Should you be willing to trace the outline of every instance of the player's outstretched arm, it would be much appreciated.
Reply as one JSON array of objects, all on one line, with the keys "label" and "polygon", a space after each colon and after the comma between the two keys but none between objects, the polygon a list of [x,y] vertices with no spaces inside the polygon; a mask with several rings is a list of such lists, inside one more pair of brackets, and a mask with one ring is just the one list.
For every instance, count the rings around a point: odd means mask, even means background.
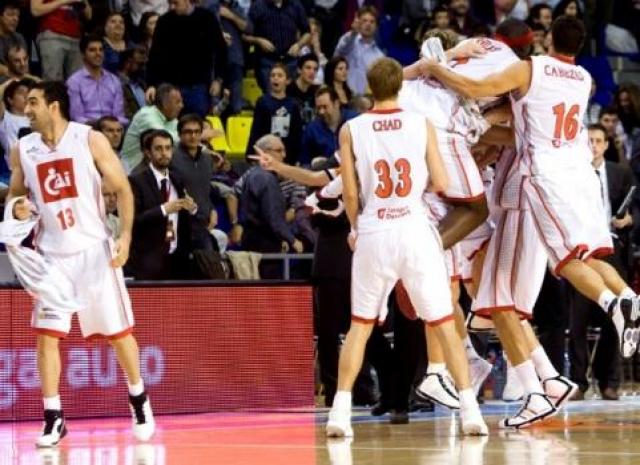
[{"label": "player's outstretched arm", "polygon": [[355,161],[352,146],[350,132],[346,123],[341,129],[339,135],[339,139],[341,162],[341,174],[343,182],[343,201],[345,206],[345,210],[351,225],[353,229],[357,229],[357,218],[359,207],[359,196],[355,166]]},{"label": "player's outstretched arm", "polygon": [[492,74],[481,80],[474,80],[455,73],[440,65],[434,61],[428,61],[424,67],[428,75],[432,76],[437,79],[443,84],[462,96],[468,98],[478,98],[495,96],[499,96],[514,90],[518,90],[523,94],[527,92],[531,78],[531,64],[527,61],[522,61],[515,63],[499,73]]},{"label": "player's outstretched arm", "polygon": [[117,195],[118,213],[121,224],[121,232],[116,244],[116,254],[112,261],[112,266],[115,268],[123,266],[126,262],[128,258],[131,239],[134,210],[134,203],[133,196],[130,185],[121,163],[105,136],[101,133],[91,130],[89,134],[89,146],[96,165],[106,182],[113,188]]},{"label": "player's outstretched arm", "polygon": [[324,171],[313,171],[306,169],[289,165],[276,159],[262,150],[258,147],[254,145],[257,155],[249,155],[249,158],[258,161],[263,169],[272,171],[283,177],[294,181],[300,184],[312,187],[324,187],[330,180]]},{"label": "player's outstretched arm", "polygon": [[428,136],[427,146],[426,161],[430,176],[429,191],[438,193],[443,192],[447,189],[449,182],[448,176],[440,153],[435,129],[430,121],[427,120],[427,138]]}]

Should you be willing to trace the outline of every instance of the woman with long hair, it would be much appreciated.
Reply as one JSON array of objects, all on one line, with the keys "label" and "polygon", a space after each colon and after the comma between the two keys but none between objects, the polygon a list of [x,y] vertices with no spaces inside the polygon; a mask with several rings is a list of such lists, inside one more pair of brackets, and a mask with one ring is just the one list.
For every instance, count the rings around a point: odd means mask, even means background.
[{"label": "woman with long hair", "polygon": [[576,0],[561,0],[556,6],[553,11],[553,19],[555,20],[557,17],[565,15],[574,17],[578,19],[583,19],[583,13],[581,10],[579,2]]},{"label": "woman with long hair", "polygon": [[635,128],[640,128],[640,90],[637,85],[630,83],[624,83],[619,86],[614,98],[614,107],[617,109],[620,121],[622,123],[625,133],[630,137]]},{"label": "woman with long hair", "polygon": [[121,55],[128,47],[126,36],[126,29],[124,16],[120,13],[116,12],[112,12],[107,17],[103,29],[104,62],[103,67],[112,73],[117,74],[120,62]]},{"label": "woman with long hair", "polygon": [[139,44],[144,45],[147,50],[147,52],[151,49],[151,45],[153,40],[153,36],[159,15],[153,11],[148,11],[142,14],[139,26],[139,38],[140,36]]},{"label": "woman with long hair", "polygon": [[348,63],[345,57],[339,56],[335,56],[325,65],[325,84],[335,90],[342,106],[348,106],[353,96],[353,92],[350,88],[347,82],[348,70]]}]

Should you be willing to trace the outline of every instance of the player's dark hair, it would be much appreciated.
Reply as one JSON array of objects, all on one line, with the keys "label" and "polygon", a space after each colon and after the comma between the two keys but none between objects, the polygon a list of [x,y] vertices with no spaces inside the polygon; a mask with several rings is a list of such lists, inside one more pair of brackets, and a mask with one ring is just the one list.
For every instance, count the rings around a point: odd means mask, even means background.
[{"label": "player's dark hair", "polygon": [[70,106],[68,93],[66,84],[62,81],[41,81],[35,83],[31,86],[31,90],[41,90],[43,93],[44,99],[47,104],[51,104],[58,101],[61,116],[70,121],[70,114],[69,110]]},{"label": "player's dark hair", "polygon": [[557,18],[553,23],[551,28],[553,48],[554,52],[560,54],[570,56],[576,56],[581,50],[585,40],[586,32],[583,22],[577,18],[565,15]]},{"label": "player's dark hair", "polygon": [[606,141],[608,133],[606,129],[603,125],[599,123],[594,123],[596,124],[591,124],[588,126],[588,130],[591,131],[596,131],[594,130],[602,131]]},{"label": "player's dark hair", "polygon": [[143,143],[144,147],[147,151],[150,151],[156,138],[167,139],[171,141],[171,145],[173,145],[173,138],[169,132],[165,130],[161,129],[155,129],[148,133],[143,139]]}]

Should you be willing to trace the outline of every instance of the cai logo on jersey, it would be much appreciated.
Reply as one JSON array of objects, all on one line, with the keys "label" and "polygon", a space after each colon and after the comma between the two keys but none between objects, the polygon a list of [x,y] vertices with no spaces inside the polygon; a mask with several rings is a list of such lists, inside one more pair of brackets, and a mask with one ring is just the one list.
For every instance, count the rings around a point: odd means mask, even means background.
[{"label": "cai logo on jersey", "polygon": [[37,167],[37,174],[43,199],[45,203],[55,202],[67,198],[73,198],[78,197],[75,180],[72,158],[65,158],[39,164]]}]

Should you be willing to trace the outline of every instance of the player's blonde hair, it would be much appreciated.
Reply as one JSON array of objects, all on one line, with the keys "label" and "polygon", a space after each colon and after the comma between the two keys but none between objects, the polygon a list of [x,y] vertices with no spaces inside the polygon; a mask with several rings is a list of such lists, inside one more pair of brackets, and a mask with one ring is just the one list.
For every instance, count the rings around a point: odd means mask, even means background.
[{"label": "player's blonde hair", "polygon": [[403,73],[401,65],[395,59],[384,57],[374,61],[367,71],[367,80],[375,101],[387,100],[397,96],[401,88],[403,79]]}]

